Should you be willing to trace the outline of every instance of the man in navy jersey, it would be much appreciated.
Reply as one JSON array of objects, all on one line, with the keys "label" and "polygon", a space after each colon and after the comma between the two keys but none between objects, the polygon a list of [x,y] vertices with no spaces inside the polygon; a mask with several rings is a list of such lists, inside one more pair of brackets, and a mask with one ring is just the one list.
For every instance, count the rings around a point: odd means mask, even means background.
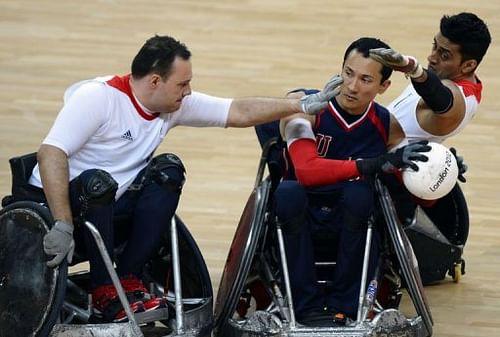
[{"label": "man in navy jersey", "polygon": [[[375,172],[391,172],[406,166],[415,166],[411,160],[427,160],[421,153],[430,150],[427,145],[419,143],[410,145],[392,153],[387,153],[388,149],[402,141],[404,134],[397,120],[383,107],[373,101],[376,96],[385,92],[389,86],[392,70],[369,57],[369,50],[376,48],[390,48],[383,42],[374,38],[360,38],[352,43],[345,52],[341,76],[338,80],[339,95],[330,100],[328,107],[315,117],[292,115],[281,120],[280,129],[282,137],[287,143],[288,171],[275,193],[275,207],[277,218],[285,230],[285,243],[296,317],[299,323],[307,325],[334,325],[334,316],[340,314],[356,318],[367,224],[373,210],[374,194],[371,177]],[[317,284],[316,271],[314,264],[313,237],[324,230],[335,231],[338,242],[332,292],[325,296],[321,294]],[[378,252],[378,242],[376,236],[372,243],[368,279],[373,278]],[[289,97],[300,97],[315,91],[301,89],[289,94]]]},{"label": "man in navy jersey", "polygon": [[179,125],[198,127],[245,127],[280,119],[293,113],[314,114],[323,109],[335,92],[331,82],[320,92],[299,98],[238,98],[232,99],[216,97],[191,90],[192,69],[190,52],[185,45],[168,36],[154,36],[146,41],[132,62],[131,73],[124,76],[106,76],[73,84],[65,93],[65,103],[49,133],[38,150],[38,163],[29,179],[38,200],[46,200],[56,222],[44,239],[44,250],[51,258],[47,264],[53,268],[66,258],[71,261],[75,245],[74,235],[78,245],[84,245],[89,256],[93,306],[103,321],[125,321],[126,316],[101,258],[89,233],[73,223],[75,218],[92,222],[99,230],[110,256],[113,257],[114,239],[113,216],[126,216],[129,220],[127,245],[116,264],[119,277],[134,312],[152,310],[164,304],[161,299],[150,297],[140,277],[144,265],[159,248],[162,234],[168,227],[177,207],[184,181],[184,166],[178,157],[172,154],[164,154],[152,158],[155,151],[170,129]]}]

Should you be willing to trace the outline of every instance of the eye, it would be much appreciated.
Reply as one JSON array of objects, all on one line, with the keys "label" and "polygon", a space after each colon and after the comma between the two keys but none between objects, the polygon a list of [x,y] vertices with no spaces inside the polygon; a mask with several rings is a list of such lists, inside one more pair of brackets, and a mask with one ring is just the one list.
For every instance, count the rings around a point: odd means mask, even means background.
[{"label": "eye", "polygon": [[345,68],[347,69],[344,69],[344,74],[348,77],[352,77],[353,72],[349,69]]},{"label": "eye", "polygon": [[440,58],[444,61],[449,60],[451,56],[450,55],[447,51],[442,51],[440,54]]}]

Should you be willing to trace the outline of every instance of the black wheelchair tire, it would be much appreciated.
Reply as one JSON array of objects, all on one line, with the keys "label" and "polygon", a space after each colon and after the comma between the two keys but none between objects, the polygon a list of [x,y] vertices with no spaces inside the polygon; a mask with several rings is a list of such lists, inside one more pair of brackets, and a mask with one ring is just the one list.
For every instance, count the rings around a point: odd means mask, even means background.
[{"label": "black wheelchair tire", "polygon": [[[53,285],[55,288],[52,296],[47,304],[47,309],[42,320],[34,332],[36,337],[46,337],[49,335],[59,316],[60,310],[64,301],[66,289],[66,282],[68,271],[68,265],[65,258],[60,265],[49,271],[55,274],[55,284]],[[0,219],[10,215],[14,216],[17,212],[24,212],[28,214],[32,212],[38,215],[37,221],[41,221],[40,226],[46,233],[49,230],[53,224],[53,219],[47,207],[41,204],[31,201],[19,201],[8,205],[0,211]],[[17,336],[23,337],[18,332]]]}]

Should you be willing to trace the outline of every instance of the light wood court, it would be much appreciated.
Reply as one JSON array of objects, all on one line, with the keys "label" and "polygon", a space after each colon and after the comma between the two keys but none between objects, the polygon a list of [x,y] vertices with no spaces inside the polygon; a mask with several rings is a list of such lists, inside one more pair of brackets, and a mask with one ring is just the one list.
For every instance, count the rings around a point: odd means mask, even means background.
[{"label": "light wood court", "polygon": [[[460,2],[449,0],[394,1],[384,0],[361,1],[295,0],[198,1],[192,0],[88,0],[84,1],[18,0],[1,0],[0,5],[0,196],[9,193],[10,177],[7,158],[36,150],[60,109],[65,88],[76,81],[102,75],[127,73],[133,57],[145,40],[154,34],[169,34],[186,43],[193,53],[194,76],[192,84],[195,90],[226,97],[256,95],[280,96],[293,87],[320,87],[333,73],[339,73],[344,50],[351,41],[362,36],[377,36],[402,52],[416,56],[424,65],[441,16],[462,11],[474,11],[489,24],[493,43],[478,72],[485,86],[479,113],[465,132],[449,141],[448,145],[457,147],[469,165],[468,182],[462,186],[469,205],[471,228],[465,254],[467,273],[457,285],[450,280],[426,289],[435,321],[435,337],[462,336],[487,337],[500,335],[500,125],[500,72],[497,67],[500,63],[500,3],[490,0]],[[205,257],[216,290],[236,225],[253,185],[260,152],[253,129],[199,129],[177,128],[169,134],[159,150],[177,153],[186,164],[188,176],[178,212],[191,230]],[[394,73],[392,86],[378,101],[388,103],[407,83],[402,74]]]}]

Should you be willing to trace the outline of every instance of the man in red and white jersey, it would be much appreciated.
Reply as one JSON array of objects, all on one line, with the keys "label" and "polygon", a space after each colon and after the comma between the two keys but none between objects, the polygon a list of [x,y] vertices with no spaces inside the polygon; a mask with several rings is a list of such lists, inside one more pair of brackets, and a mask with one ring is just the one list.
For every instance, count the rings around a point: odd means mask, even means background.
[{"label": "man in red and white jersey", "polygon": [[[402,72],[411,79],[411,83],[387,108],[398,120],[406,136],[404,143],[425,140],[441,143],[448,138],[461,132],[471,120],[477,111],[481,98],[482,84],[476,73],[477,68],[486,53],[491,41],[491,37],[487,26],[479,17],[472,13],[463,12],[452,16],[443,15],[440,22],[440,30],[434,37],[431,53],[428,57],[428,66],[425,70],[414,57],[402,54],[392,49],[377,48],[370,51],[370,56],[376,60],[398,71]],[[404,221],[412,219],[414,203],[406,203],[410,208],[406,211],[399,207]],[[459,180],[465,182],[464,174],[467,168],[461,157],[457,157],[459,164]],[[399,193],[401,201],[407,193]],[[399,190],[397,183],[391,191]],[[456,155],[456,151],[452,148],[452,152]],[[426,202],[424,206],[433,204]]]},{"label": "man in red and white jersey", "polygon": [[451,16],[443,16],[440,23],[440,30],[434,38],[432,50],[428,58],[428,66],[425,70],[414,57],[403,55],[392,49],[375,49],[370,51],[371,57],[396,70],[404,72],[411,80],[411,84],[388,107],[389,111],[395,115],[404,130],[407,140],[411,142],[424,139],[441,143],[447,138],[460,132],[469,122],[477,111],[481,98],[482,84],[475,72],[487,50],[491,41],[490,33],[485,23],[473,13],[461,13]]}]

